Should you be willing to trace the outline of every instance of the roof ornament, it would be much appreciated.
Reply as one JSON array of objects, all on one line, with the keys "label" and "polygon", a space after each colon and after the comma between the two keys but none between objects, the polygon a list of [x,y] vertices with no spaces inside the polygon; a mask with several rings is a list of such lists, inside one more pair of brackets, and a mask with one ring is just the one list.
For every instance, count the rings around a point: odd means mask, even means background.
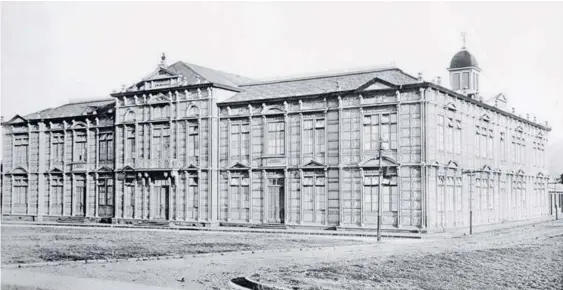
[{"label": "roof ornament", "polygon": [[161,67],[165,67],[166,65],[166,56],[164,52],[163,52],[161,56],[161,61],[159,65]]},{"label": "roof ornament", "polygon": [[466,48],[466,39],[467,31],[466,33],[465,31],[461,33],[462,41],[462,49],[465,50]]}]

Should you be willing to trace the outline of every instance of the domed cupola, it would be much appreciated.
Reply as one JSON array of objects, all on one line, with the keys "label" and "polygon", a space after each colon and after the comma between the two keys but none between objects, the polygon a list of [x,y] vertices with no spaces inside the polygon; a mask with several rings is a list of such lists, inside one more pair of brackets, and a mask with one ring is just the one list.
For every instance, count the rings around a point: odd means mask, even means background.
[{"label": "domed cupola", "polygon": [[450,73],[450,85],[453,91],[466,95],[476,95],[479,91],[479,75],[481,71],[476,58],[465,48],[465,34],[462,34],[463,40],[463,45],[461,51],[457,52],[450,61],[450,65],[448,69]]}]

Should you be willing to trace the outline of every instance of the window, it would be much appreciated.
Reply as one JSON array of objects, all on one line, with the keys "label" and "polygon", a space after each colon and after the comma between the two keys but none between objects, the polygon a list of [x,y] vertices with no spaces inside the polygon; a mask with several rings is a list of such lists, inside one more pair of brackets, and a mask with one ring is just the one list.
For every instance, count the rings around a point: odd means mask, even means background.
[{"label": "window", "polygon": [[236,160],[247,161],[249,158],[249,124],[246,122],[237,123],[231,124],[231,146],[230,150],[231,158]]},{"label": "window", "polygon": [[14,155],[15,164],[18,165],[27,167],[28,159],[28,147],[29,139],[28,135],[24,134],[26,135],[20,134],[22,135],[14,135]]},{"label": "window", "polygon": [[392,149],[397,149],[397,114],[394,113],[390,114],[364,115],[364,130],[364,151],[375,151],[379,150],[379,144],[381,141],[383,150]]},{"label": "window", "polygon": [[169,110],[168,106],[156,106],[152,108],[152,119],[164,119],[169,117]]},{"label": "window", "polygon": [[519,164],[524,164],[525,162],[525,140],[523,137],[522,132],[518,131],[514,133],[513,138],[512,144],[513,148],[513,162]]},{"label": "window", "polygon": [[306,157],[311,157],[315,156],[319,154],[324,156],[325,150],[325,118],[312,118],[314,119],[303,120],[303,152]]},{"label": "window", "polygon": [[53,133],[52,136],[52,161],[55,163],[62,163],[64,158],[64,138],[63,133]]},{"label": "window", "polygon": [[75,144],[74,161],[77,162],[86,162],[87,154],[86,149],[86,133],[84,132],[76,132],[75,135]]},{"label": "window", "polygon": [[281,155],[285,154],[285,123],[282,121],[277,121],[273,122],[268,122],[268,153],[271,155]]},{"label": "window", "polygon": [[462,136],[461,131],[462,129],[461,122],[460,120],[456,120],[456,125],[454,133],[454,140],[455,138],[454,145],[454,152],[457,154],[461,154],[462,150]]},{"label": "window", "polygon": [[153,130],[153,142],[152,146],[154,146],[154,150],[153,152],[152,159],[165,160],[169,159],[170,149],[170,131],[168,127],[162,126],[164,127],[155,127]]},{"label": "window", "polygon": [[231,208],[235,213],[238,212],[238,216],[231,216],[235,219],[244,219],[246,212],[249,208],[249,178],[246,176],[233,176],[230,181],[231,193]]},{"label": "window", "polygon": [[453,90],[459,90],[460,88],[460,73],[454,73],[453,76]]},{"label": "window", "polygon": [[136,156],[135,151],[136,153],[135,142],[135,128],[133,127],[127,127],[126,130],[126,148],[125,153],[127,157],[127,159],[132,159],[133,163]]},{"label": "window", "polygon": [[445,208],[444,206],[446,193],[446,185],[445,183],[446,181],[444,176],[439,176],[437,182],[438,191],[437,194],[437,202],[436,200],[437,206],[437,211],[439,212],[443,212]]},{"label": "window", "polygon": [[470,87],[469,82],[470,84],[469,79],[469,72],[463,72],[462,83],[462,89],[469,89]]},{"label": "window", "polygon": [[198,157],[199,147],[199,127],[197,123],[190,122],[188,126],[188,157]]},{"label": "window", "polygon": [[438,131],[437,136],[438,150],[444,150],[444,116],[440,115],[438,115],[437,127]]},{"label": "window", "polygon": [[303,186],[304,210],[313,210],[313,206],[315,203],[315,210],[325,210],[325,178],[323,173],[315,173],[311,175],[307,175],[303,177]]},{"label": "window", "polygon": [[455,192],[454,181],[454,177],[450,176],[449,175],[446,179],[446,194],[445,198],[446,204],[446,210],[449,211],[453,211],[454,209],[454,198]]},{"label": "window", "polygon": [[447,152],[453,152],[454,141],[453,138],[454,125],[454,121],[452,118],[448,118],[448,123],[446,129],[446,143],[445,147]]},{"label": "window", "polygon": [[455,190],[455,207],[456,211],[462,211],[463,207],[462,194],[462,178],[460,177],[456,177]]},{"label": "window", "polygon": [[27,177],[22,177],[18,176],[14,178],[14,205],[17,206],[22,206],[27,205],[28,201],[27,197],[28,185],[28,181]]},{"label": "window", "polygon": [[62,177],[54,177],[51,182],[51,194],[50,201],[52,205],[59,206],[63,204],[63,181]]},{"label": "window", "polygon": [[113,152],[114,148],[113,143],[113,133],[111,132],[102,132],[99,136],[99,161],[102,162],[109,162],[113,161]]},{"label": "window", "polygon": [[383,211],[397,212],[397,204],[398,200],[397,187],[397,176],[382,176],[382,183],[383,207]]},{"label": "window", "polygon": [[505,132],[501,132],[500,135],[500,155],[501,161],[506,161],[506,140]]},{"label": "window", "polygon": [[[380,176],[376,174],[372,174],[368,173],[364,178],[363,182],[364,190],[364,209],[369,212],[378,212],[378,193]],[[398,199],[397,190],[397,176],[381,176],[381,187],[383,200],[382,201],[383,211],[396,212]]]},{"label": "window", "polygon": [[99,200],[98,201],[100,206],[109,206],[113,205],[113,179],[109,177],[105,178],[102,178],[98,179],[98,196]]},{"label": "window", "polygon": [[476,143],[475,145],[477,150],[476,155],[483,158],[487,158],[492,159],[493,157],[493,130],[488,128],[489,124],[484,124],[481,126],[476,126]]},{"label": "window", "polygon": [[494,137],[493,131],[494,130],[490,129],[488,131],[487,145],[487,156],[489,159],[493,159],[493,149],[494,143],[493,145]]},{"label": "window", "polygon": [[188,175],[188,195],[191,202],[192,214],[191,218],[193,219],[197,219],[198,218],[199,198],[198,192],[199,178],[195,174],[193,175]]}]

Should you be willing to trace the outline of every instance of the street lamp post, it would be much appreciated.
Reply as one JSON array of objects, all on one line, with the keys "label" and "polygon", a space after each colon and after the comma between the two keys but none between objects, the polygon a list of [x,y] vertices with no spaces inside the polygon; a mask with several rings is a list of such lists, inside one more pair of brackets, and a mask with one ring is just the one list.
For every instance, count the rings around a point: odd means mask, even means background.
[{"label": "street lamp post", "polygon": [[383,207],[382,203],[383,199],[382,188],[382,181],[384,170],[382,162],[382,154],[383,148],[382,148],[386,141],[384,138],[380,138],[379,141],[379,146],[378,150],[379,158],[379,175],[378,190],[378,209],[377,230],[377,241],[381,241],[382,216]]},{"label": "street lamp post", "polygon": [[467,173],[470,179],[469,195],[469,234],[472,235],[473,233],[473,175],[479,171],[471,170],[467,170],[462,172],[463,173]]}]

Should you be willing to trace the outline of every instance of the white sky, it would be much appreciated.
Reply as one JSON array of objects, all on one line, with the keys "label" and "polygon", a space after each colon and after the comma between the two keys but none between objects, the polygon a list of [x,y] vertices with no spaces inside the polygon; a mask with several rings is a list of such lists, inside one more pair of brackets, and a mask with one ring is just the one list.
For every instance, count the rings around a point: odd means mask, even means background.
[{"label": "white sky", "polygon": [[503,91],[518,113],[536,115],[540,121],[548,120],[552,127],[551,140],[563,140],[563,3],[483,2],[466,3],[344,2],[227,3],[179,2],[109,3],[4,3],[1,7],[1,113],[7,120],[17,113],[24,114],[60,105],[71,99],[106,96],[123,84],[130,84],[155,69],[161,53],[165,51],[169,63],[182,60],[258,79],[305,73],[394,63],[413,76],[422,71],[427,81],[439,75],[448,84],[447,67],[451,58],[461,47],[460,32],[467,31],[467,49],[476,56],[482,69],[481,86],[486,98]]}]

